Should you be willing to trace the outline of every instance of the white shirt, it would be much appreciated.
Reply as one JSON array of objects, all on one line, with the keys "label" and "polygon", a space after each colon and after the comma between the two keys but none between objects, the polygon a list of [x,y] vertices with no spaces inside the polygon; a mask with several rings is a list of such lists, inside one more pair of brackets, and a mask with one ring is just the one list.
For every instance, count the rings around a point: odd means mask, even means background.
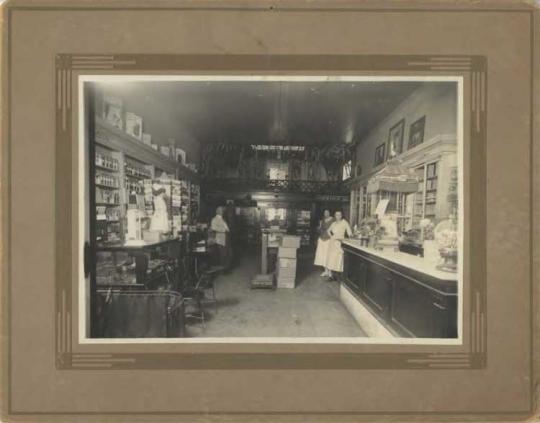
[{"label": "white shirt", "polygon": [[349,224],[345,219],[341,219],[340,221],[336,221],[331,224],[328,230],[329,234],[330,234],[332,239],[341,240],[345,238],[346,233],[349,237],[352,236],[352,232],[351,228]]},{"label": "white shirt", "polygon": [[226,233],[229,232],[229,228],[227,224],[221,215],[216,215],[211,222],[211,230],[216,232],[216,243],[223,246],[226,246]]}]

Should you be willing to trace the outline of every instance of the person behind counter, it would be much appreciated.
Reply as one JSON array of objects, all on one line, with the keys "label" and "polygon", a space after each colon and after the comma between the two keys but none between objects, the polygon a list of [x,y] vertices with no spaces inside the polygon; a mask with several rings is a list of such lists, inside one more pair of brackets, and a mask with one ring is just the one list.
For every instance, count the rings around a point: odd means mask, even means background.
[{"label": "person behind counter", "polygon": [[322,266],[324,270],[321,275],[321,277],[330,277],[331,273],[327,266],[327,262],[328,250],[330,242],[330,236],[328,230],[331,225],[334,221],[334,219],[331,215],[329,210],[325,209],[323,213],[323,217],[320,222],[318,230],[319,232],[319,238],[318,238],[316,251],[314,263],[317,266]]},{"label": "person behind counter", "polygon": [[218,207],[216,210],[216,215],[211,221],[210,229],[215,233],[215,245],[217,249],[217,253],[220,265],[228,269],[230,265],[230,251],[228,239],[229,228],[227,224],[223,218],[223,207]]},{"label": "person behind counter", "polygon": [[169,218],[168,213],[167,205],[165,197],[166,190],[159,184],[154,184],[152,188],[153,188],[153,194],[154,198],[153,202],[154,208],[154,212],[151,218],[150,226],[150,230],[155,231],[159,231],[163,233],[167,233],[170,232]]},{"label": "person behind counter", "polygon": [[341,211],[335,211],[335,221],[330,226],[328,230],[330,237],[328,249],[326,267],[332,272],[343,272],[343,251],[341,245],[342,241],[346,236],[351,237],[352,235],[352,231],[349,224],[343,217]]}]

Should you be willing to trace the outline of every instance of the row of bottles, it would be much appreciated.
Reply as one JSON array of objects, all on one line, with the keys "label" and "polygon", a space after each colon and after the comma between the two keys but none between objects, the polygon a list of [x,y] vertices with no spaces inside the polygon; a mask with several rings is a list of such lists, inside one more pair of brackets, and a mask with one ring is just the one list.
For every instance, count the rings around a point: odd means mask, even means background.
[{"label": "row of bottles", "polygon": [[144,188],[142,184],[138,182],[140,181],[130,179],[126,177],[124,181],[125,187],[128,193],[136,192],[138,194],[144,194]]},{"label": "row of bottles", "polygon": [[143,167],[135,166],[129,163],[125,163],[125,174],[129,176],[140,178],[151,178],[151,172],[150,170]]},{"label": "row of bottles", "polygon": [[113,171],[118,171],[119,169],[119,164],[118,160],[110,156],[96,152],[95,158],[95,162],[96,166]]},{"label": "row of bottles", "polygon": [[115,205],[119,205],[120,199],[118,191],[113,191],[96,187],[96,197],[95,202],[98,204]]},{"label": "row of bottles", "polygon": [[95,179],[96,184],[112,188],[118,188],[118,179],[115,177],[107,174],[101,173],[97,173]]},{"label": "row of bottles", "polygon": [[192,222],[196,221],[199,214],[200,192],[200,186],[194,183],[190,183],[190,214],[191,220]]},{"label": "row of bottles", "polygon": [[118,222],[120,219],[120,211],[119,207],[97,206],[96,207],[96,219],[99,220],[105,220],[109,222]]}]

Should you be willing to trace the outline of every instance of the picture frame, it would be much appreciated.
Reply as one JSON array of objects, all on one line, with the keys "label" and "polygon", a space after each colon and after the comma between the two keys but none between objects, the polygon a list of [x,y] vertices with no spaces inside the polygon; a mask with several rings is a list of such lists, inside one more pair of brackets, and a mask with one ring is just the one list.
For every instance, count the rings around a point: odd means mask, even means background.
[{"label": "picture frame", "polygon": [[382,143],[376,148],[375,152],[374,165],[377,166],[381,164],[385,161],[386,155],[386,143]]},{"label": "picture frame", "polygon": [[402,153],[403,151],[404,130],[405,126],[405,119],[403,118],[398,122],[390,128],[388,137],[387,160]]},{"label": "picture frame", "polygon": [[420,118],[411,124],[409,130],[408,149],[413,148],[423,143],[424,139],[425,127],[426,117],[425,115]]}]

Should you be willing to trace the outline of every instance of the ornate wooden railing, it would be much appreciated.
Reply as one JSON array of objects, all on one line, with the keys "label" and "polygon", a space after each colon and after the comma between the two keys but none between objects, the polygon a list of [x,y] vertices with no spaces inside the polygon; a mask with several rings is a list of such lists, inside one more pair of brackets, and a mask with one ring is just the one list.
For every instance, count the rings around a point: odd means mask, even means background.
[{"label": "ornate wooden railing", "polygon": [[202,183],[206,192],[219,191],[239,192],[240,191],[265,191],[285,193],[331,194],[336,195],[346,195],[348,191],[347,187],[340,181],[323,181],[301,180],[279,180],[257,179],[223,178],[205,178]]}]

